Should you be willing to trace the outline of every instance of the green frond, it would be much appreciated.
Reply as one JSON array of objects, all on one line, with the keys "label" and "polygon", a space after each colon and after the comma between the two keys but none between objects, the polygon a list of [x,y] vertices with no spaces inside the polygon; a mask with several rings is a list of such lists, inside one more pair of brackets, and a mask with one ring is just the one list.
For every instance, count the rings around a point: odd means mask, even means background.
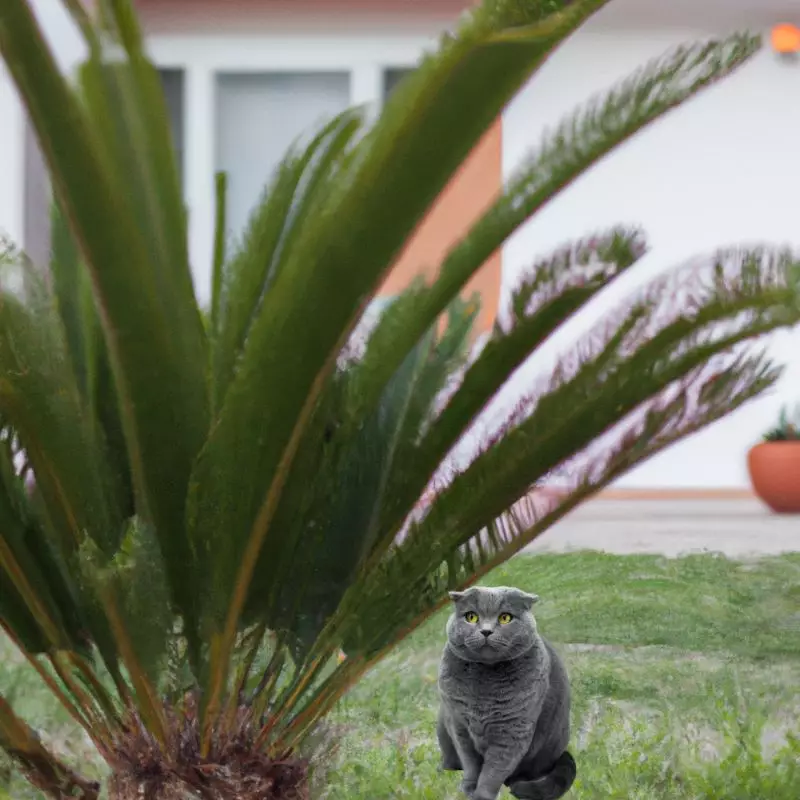
[{"label": "green frond", "polygon": [[[408,450],[414,447],[427,431],[443,395],[450,389],[469,359],[471,351],[477,343],[473,341],[473,326],[480,310],[480,296],[476,294],[466,302],[456,297],[448,308],[446,328],[443,333],[437,337],[429,355],[423,365],[422,372],[413,393],[402,433],[398,438],[401,444]],[[403,455],[400,451],[394,461],[401,463]]]},{"label": "green frond", "polygon": [[573,243],[535,264],[512,294],[506,319],[499,323],[478,357],[467,369],[462,380],[430,425],[423,439],[414,447],[408,449],[404,463],[399,464],[391,500],[384,505],[379,553],[390,544],[405,516],[407,508],[415,503],[441,463],[513,372],[552,334],[613,281],[633,266],[647,250],[640,230],[616,228],[609,232]]},{"label": "green frond", "polygon": [[130,520],[119,548],[112,559],[105,559],[87,540],[80,555],[85,584],[94,587],[101,604],[105,596],[113,596],[114,612],[119,616],[136,657],[136,663],[153,685],[157,685],[163,673],[175,624],[175,618],[171,609],[169,590],[160,549],[152,528],[143,521],[135,518]]},{"label": "green frond", "polygon": [[79,632],[69,625],[69,606],[60,607],[53,595],[50,583],[59,581],[61,575],[51,567],[50,572],[43,572],[28,545],[34,539],[42,535],[31,523],[27,523],[14,509],[5,487],[0,490],[0,524],[3,532],[0,541],[0,583],[3,587],[0,605],[3,609],[3,622],[23,644],[29,652],[40,653],[52,648],[79,648]]},{"label": "green frond", "polygon": [[681,439],[706,427],[771,388],[782,373],[761,354],[751,356],[739,354],[726,363],[724,373],[702,368],[687,376],[686,380],[662,393],[632,418],[615,427],[607,436],[604,448],[578,454],[565,472],[569,475],[568,484],[551,497],[537,498],[536,493],[522,498],[507,512],[462,544],[447,568],[447,588],[458,588],[472,583],[523,548],[579,503],[630,470]]},{"label": "green frond", "polygon": [[54,203],[51,214],[52,246],[49,269],[53,284],[53,292],[62,326],[67,351],[87,418],[97,418],[99,445],[103,450],[122,518],[127,518],[135,513],[130,467],[108,348],[102,332],[101,322],[93,296],[89,275],[83,264],[67,220],[58,205]]},{"label": "green frond", "polygon": [[[347,361],[338,374],[336,403],[320,406],[298,453],[295,465],[258,563],[246,614],[267,620],[271,628],[281,630],[288,620],[293,620],[290,633],[295,659],[301,659],[336,608],[361,564],[374,545],[384,506],[390,501],[396,464],[416,441],[430,417],[436,399],[467,356],[471,326],[479,306],[458,301],[450,308],[448,325],[440,337],[429,336],[414,350],[387,388],[378,408],[355,429],[347,419],[348,387]],[[313,471],[317,478],[309,485],[307,475]]]},{"label": "green frond", "polygon": [[112,552],[120,536],[122,519],[117,508],[93,422],[86,416],[67,351],[55,301],[41,277],[20,258],[0,266],[0,415],[13,429],[19,438],[35,477],[37,490],[44,497],[47,519],[63,552],[75,549],[87,533],[105,552]]},{"label": "green frond", "polygon": [[[91,652],[91,640],[103,642],[103,628],[91,624],[86,598],[71,572],[72,554],[63,552],[47,531],[32,473],[25,464],[19,465],[26,457],[15,431],[7,424],[0,431],[0,625],[29,655],[50,652],[55,648],[69,649],[77,653]],[[116,658],[106,651],[112,668]]]},{"label": "green frond", "polygon": [[[189,501],[189,524],[193,537],[213,566],[205,613],[208,635],[215,640],[209,704],[216,707],[225,675],[227,659],[249,591],[257,557],[275,513],[304,432],[335,363],[338,351],[407,239],[453,174],[515,92],[565,36],[605,2],[601,0],[584,0],[506,40],[478,14],[415,71],[393,95],[376,125],[359,143],[345,173],[327,193],[313,221],[271,285],[253,324],[220,413],[195,467]],[[475,93],[475,85],[492,86],[491,92]],[[314,325],[308,325],[308,308],[314,309]],[[532,18],[539,21],[541,8]]]},{"label": "green frond", "polygon": [[710,85],[724,78],[748,60],[760,47],[760,38],[746,34],[737,34],[727,38],[676,49],[652,61],[610,90],[580,107],[544,136],[539,146],[511,178],[504,191],[445,256],[438,276],[431,286],[420,285],[414,295],[407,298],[403,309],[391,317],[386,316],[373,335],[358,380],[364,406],[369,407],[408,350],[431,325],[452,299],[489,258],[511,235],[584,172],[615,148],[646,126]]},{"label": "green frond", "polygon": [[[118,660],[106,618],[94,594],[81,578],[77,566],[78,552],[87,539],[110,559],[122,536],[123,510],[119,504],[118,486],[107,461],[102,430],[89,413],[88,381],[79,389],[75,357],[84,338],[77,314],[71,342],[68,333],[69,312],[77,309],[52,297],[46,281],[19,255],[7,255],[0,269],[0,418],[4,422],[0,440],[0,582],[9,589],[5,602],[14,607],[5,624],[29,652],[64,650],[85,654],[97,647],[109,672],[116,675]],[[53,279],[53,285],[63,288],[64,274]]]},{"label": "green frond", "polygon": [[75,380],[84,403],[90,407],[92,376],[91,355],[92,343],[87,341],[88,335],[86,296],[91,300],[91,289],[88,277],[80,262],[80,254],[73,238],[67,221],[57,204],[51,206],[51,246],[50,275],[53,282],[53,292],[63,327],[66,346],[75,375]]},{"label": "green frond", "polygon": [[540,492],[535,482],[508,510],[484,524],[472,526],[449,538],[438,538],[424,523],[388,555],[369,586],[365,586],[351,612],[356,623],[345,627],[344,649],[350,654],[378,652],[393,645],[447,601],[447,591],[472,584],[526,546],[581,502],[677,441],[708,426],[773,386],[781,372],[761,356],[737,356],[726,362],[723,373],[702,368],[689,373],[682,381],[674,383],[639,408],[637,413],[607,433],[601,446],[577,451],[558,475],[563,481],[557,493]]},{"label": "green frond", "polygon": [[7,560],[0,555],[0,617],[3,623],[3,629],[5,633],[13,633],[27,652],[38,654],[46,651],[49,645],[42,628],[30,611],[11,580],[8,574]]},{"label": "green frond", "polygon": [[[139,514],[153,522],[165,555],[174,597],[187,619],[193,618],[191,556],[184,528],[185,492],[191,465],[204,440],[209,425],[205,335],[194,296],[188,262],[185,213],[179,187],[162,91],[155,68],[145,58],[130,5],[126,0],[102,8],[107,25],[101,47],[98,36],[90,43],[90,57],[81,70],[82,93],[73,89],[58,68],[26,0],[9,0],[0,7],[0,51],[17,85],[38,136],[59,203],[69,221],[89,273],[108,349]],[[118,535],[118,524],[105,528]]]},{"label": "green frond", "polygon": [[796,324],[798,317],[795,277],[798,262],[790,252],[750,251],[727,251],[715,258],[710,269],[684,269],[654,282],[626,308],[613,315],[575,347],[540,390],[527,398],[493,437],[486,449],[444,490],[428,512],[425,526],[446,537],[446,530],[463,532],[472,525],[467,519],[486,524],[515,502],[530,486],[543,479],[651,397],[742,342],[779,327]]},{"label": "green frond", "polygon": [[[798,263],[790,252],[726,251],[705,270],[682,270],[653,284],[577,346],[580,356],[568,363],[517,408],[472,462],[440,489],[430,505],[410,518],[407,531],[379,564],[352,584],[328,629],[342,635],[347,655],[370,655],[388,645],[421,614],[441,600],[445,588],[469,579],[483,564],[497,564],[529,540],[510,538],[493,523],[537,486],[565,475],[579,501],[671,442],[712,422],[773,384],[780,372],[760,356],[750,356],[738,348],[742,343],[778,327],[796,324],[799,312],[794,282]],[[548,516],[531,536],[554,521]]]},{"label": "green frond", "polygon": [[227,257],[227,175],[223,172],[217,172],[215,180],[215,219],[214,256],[212,268],[212,293],[210,317],[210,330],[213,337],[218,337],[219,327],[220,307],[222,300],[223,272]]},{"label": "green frond", "polygon": [[313,207],[321,202],[326,190],[341,168],[341,162],[361,124],[360,116],[348,109],[325,124],[305,147],[295,144],[278,166],[259,203],[252,214],[237,250],[230,262],[220,266],[218,309],[212,351],[212,387],[215,410],[221,407],[250,330],[260,310],[270,286],[297,246],[298,238],[314,218]]}]

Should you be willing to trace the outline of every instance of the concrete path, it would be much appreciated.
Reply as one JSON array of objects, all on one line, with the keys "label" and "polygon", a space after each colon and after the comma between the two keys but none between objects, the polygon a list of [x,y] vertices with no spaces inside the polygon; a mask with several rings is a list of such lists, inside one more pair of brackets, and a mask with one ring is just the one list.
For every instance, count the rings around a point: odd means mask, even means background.
[{"label": "concrete path", "polygon": [[615,554],[646,553],[661,554],[672,557],[693,552],[719,552],[731,557],[740,558],[800,551],[800,516],[772,515],[758,501],[749,499],[703,500],[626,500],[596,499],[577,509],[551,528],[526,550],[536,552],[561,552],[585,549],[601,550]]}]

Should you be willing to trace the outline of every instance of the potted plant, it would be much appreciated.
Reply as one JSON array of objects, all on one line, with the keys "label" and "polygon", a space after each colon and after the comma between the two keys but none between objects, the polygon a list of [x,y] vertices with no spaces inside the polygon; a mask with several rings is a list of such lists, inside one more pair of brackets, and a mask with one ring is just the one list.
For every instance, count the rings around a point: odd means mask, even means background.
[{"label": "potted plant", "polygon": [[800,513],[800,406],[790,415],[784,407],[781,412],[778,423],[764,435],[762,442],[750,449],[748,456],[748,468],[753,489],[761,500],[777,513]]}]

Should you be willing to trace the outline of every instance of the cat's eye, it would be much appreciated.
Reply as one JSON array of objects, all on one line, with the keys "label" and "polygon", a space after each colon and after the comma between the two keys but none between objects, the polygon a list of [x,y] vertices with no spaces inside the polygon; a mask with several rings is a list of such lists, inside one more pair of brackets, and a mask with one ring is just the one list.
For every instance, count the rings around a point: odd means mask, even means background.
[{"label": "cat's eye", "polygon": [[508,613],[502,613],[498,618],[499,624],[504,625],[509,624],[513,619],[512,615]]},{"label": "cat's eye", "polygon": [[478,622],[479,618],[478,614],[474,612],[468,612],[463,616],[467,622],[471,624],[475,624]]}]

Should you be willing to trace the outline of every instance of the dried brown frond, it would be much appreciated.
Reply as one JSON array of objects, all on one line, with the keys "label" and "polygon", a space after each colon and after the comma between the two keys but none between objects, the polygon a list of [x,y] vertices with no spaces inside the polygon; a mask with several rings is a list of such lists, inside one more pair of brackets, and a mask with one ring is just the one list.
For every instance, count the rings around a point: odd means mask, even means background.
[{"label": "dried brown frond", "polygon": [[309,765],[306,760],[293,757],[281,759],[271,758],[257,748],[256,741],[259,728],[253,723],[249,708],[240,705],[233,723],[228,730],[215,733],[207,758],[201,755],[200,727],[196,712],[196,697],[187,694],[181,706],[167,709],[167,744],[164,750],[147,730],[138,716],[132,712],[126,717],[124,733],[118,738],[108,759],[112,767],[113,775],[109,782],[109,797],[115,800],[138,798],[145,800],[184,800],[188,798],[203,800],[308,800]]}]

